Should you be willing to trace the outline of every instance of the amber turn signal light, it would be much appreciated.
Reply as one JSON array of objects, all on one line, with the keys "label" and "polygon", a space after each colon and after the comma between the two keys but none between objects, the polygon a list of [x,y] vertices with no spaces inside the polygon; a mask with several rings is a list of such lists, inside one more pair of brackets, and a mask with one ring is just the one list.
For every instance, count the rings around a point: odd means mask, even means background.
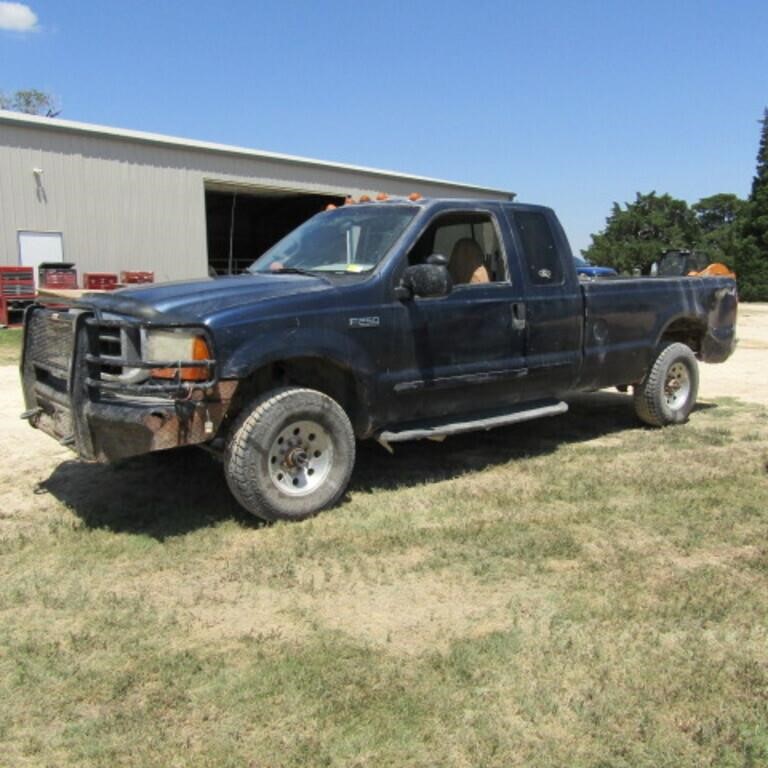
[{"label": "amber turn signal light", "polygon": [[[171,379],[178,377],[183,381],[203,381],[207,380],[209,376],[209,372],[206,366],[162,368],[152,369],[151,374],[154,378]],[[204,338],[200,336],[196,336],[192,341],[192,355],[191,359],[195,361],[203,361],[211,359],[211,354],[208,346]]]}]

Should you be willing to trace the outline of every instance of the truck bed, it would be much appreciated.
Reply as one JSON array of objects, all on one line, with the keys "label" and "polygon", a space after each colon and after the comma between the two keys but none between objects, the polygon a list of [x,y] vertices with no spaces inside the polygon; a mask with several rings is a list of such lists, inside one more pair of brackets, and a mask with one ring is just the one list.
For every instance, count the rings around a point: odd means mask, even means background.
[{"label": "truck bed", "polygon": [[588,387],[612,386],[618,383],[630,384],[641,378],[657,348],[662,334],[675,336],[692,347],[701,361],[718,363],[724,361],[730,353],[735,332],[737,305],[736,283],[732,278],[722,277],[631,277],[581,282],[585,309],[583,360],[580,385]]}]

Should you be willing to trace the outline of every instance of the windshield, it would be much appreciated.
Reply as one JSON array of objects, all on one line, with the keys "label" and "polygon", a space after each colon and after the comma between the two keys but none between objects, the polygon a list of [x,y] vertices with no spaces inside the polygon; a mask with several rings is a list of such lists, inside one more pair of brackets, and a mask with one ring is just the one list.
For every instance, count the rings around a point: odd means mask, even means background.
[{"label": "windshield", "polygon": [[363,273],[371,271],[390,249],[419,210],[417,206],[373,205],[358,206],[348,206],[316,215],[282,239],[252,264],[248,271],[254,273],[278,273],[282,271],[301,271],[329,273]]},{"label": "windshield", "polygon": [[578,256],[574,256],[574,261],[577,267],[587,267],[592,266],[588,260]]}]

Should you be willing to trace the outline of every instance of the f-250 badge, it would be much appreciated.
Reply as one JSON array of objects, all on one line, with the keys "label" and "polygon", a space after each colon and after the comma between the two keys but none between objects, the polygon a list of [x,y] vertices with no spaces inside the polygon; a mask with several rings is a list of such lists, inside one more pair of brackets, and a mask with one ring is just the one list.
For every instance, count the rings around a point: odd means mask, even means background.
[{"label": "f-250 badge", "polygon": [[376,316],[371,316],[369,317],[353,317],[349,318],[349,327],[358,328],[363,328],[380,327],[380,317]]}]

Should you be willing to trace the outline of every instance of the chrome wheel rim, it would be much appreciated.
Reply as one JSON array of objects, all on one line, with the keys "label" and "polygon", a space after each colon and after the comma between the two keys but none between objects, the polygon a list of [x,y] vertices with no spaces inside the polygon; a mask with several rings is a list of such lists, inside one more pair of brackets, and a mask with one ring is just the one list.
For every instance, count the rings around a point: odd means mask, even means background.
[{"label": "chrome wheel rim", "polygon": [[283,427],[272,442],[267,460],[270,478],[275,487],[284,494],[295,497],[309,495],[318,489],[325,481],[331,469],[333,458],[333,445],[329,434],[319,423],[309,420],[301,420],[289,424]]},{"label": "chrome wheel rim", "polygon": [[685,405],[689,398],[691,390],[691,381],[689,372],[687,366],[680,362],[676,362],[669,368],[665,382],[664,389],[664,396],[667,406],[672,410],[679,410]]}]

